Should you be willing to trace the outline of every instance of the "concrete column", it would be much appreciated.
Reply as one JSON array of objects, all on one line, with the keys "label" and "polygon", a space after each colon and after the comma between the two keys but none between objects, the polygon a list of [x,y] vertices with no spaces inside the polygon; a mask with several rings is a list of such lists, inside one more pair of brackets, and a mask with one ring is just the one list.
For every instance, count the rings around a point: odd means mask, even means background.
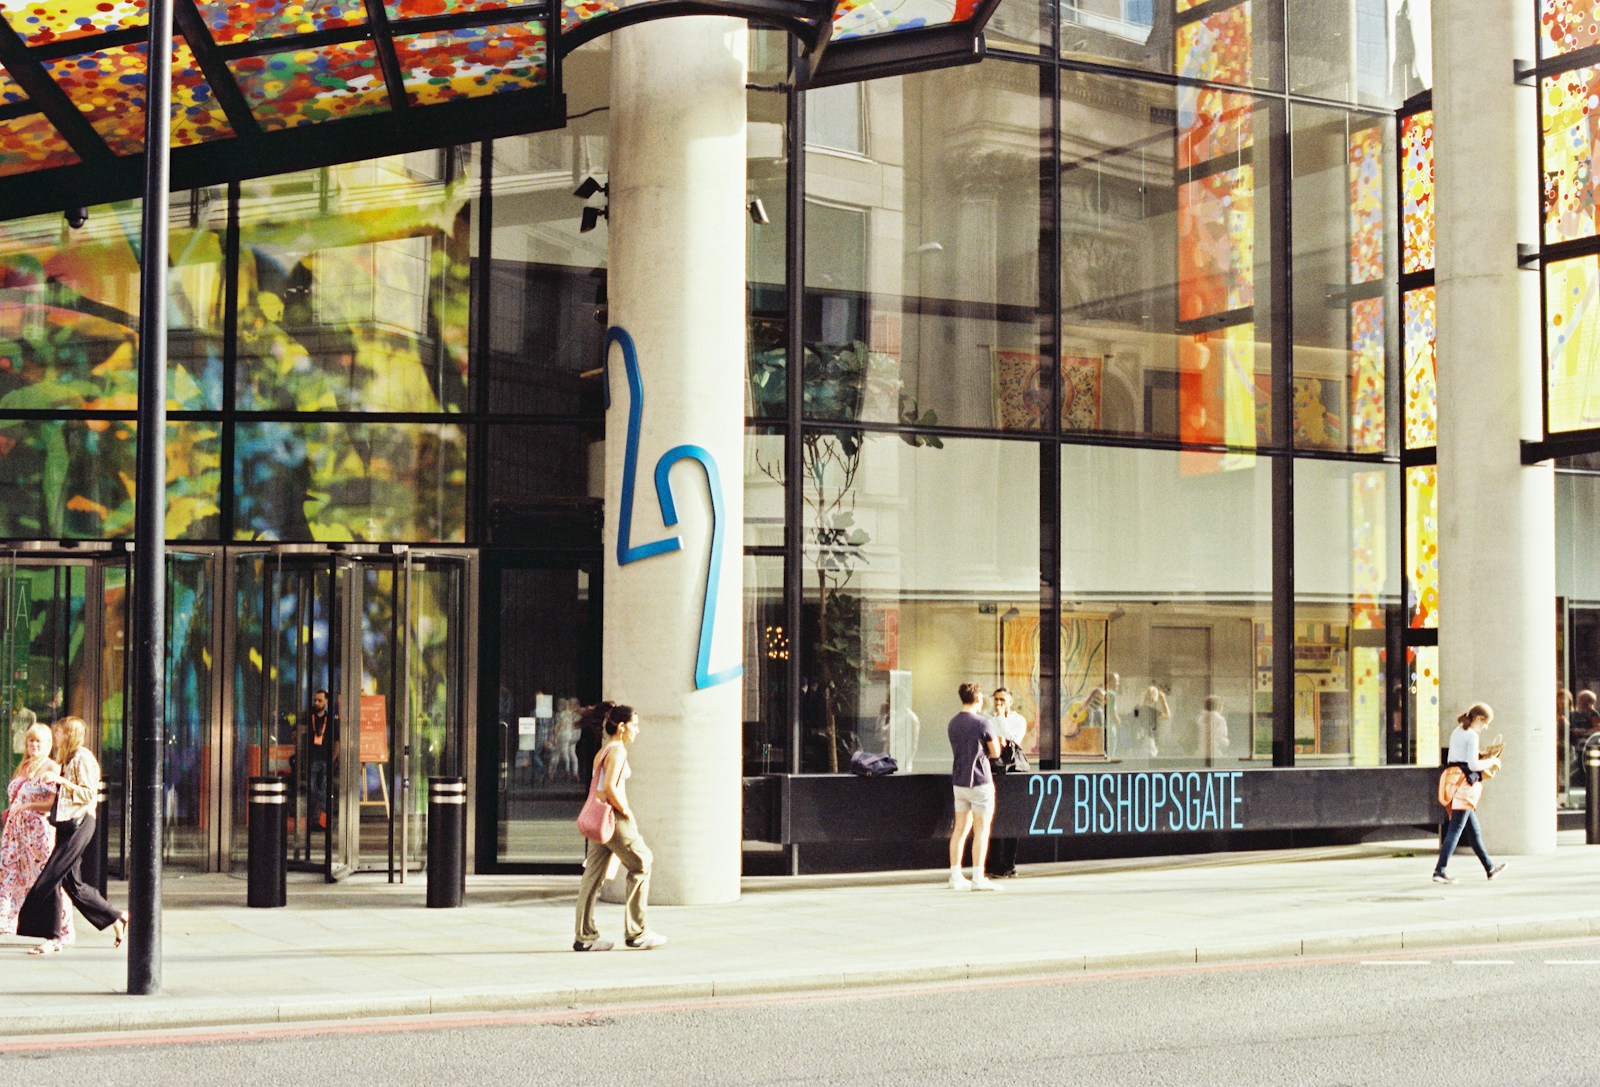
[{"label": "concrete column", "polygon": [[741,664],[745,313],[747,28],[741,19],[683,16],[623,29],[612,35],[608,298],[610,325],[625,331],[636,347],[643,397],[628,543],[635,547],[676,536],[679,548],[619,564],[618,547],[631,393],[620,348],[610,348],[606,456],[603,697],[637,707],[643,730],[631,757],[629,798],[655,859],[650,901],[662,904],[705,904],[737,899],[741,864],[741,681],[736,678],[697,690],[695,678],[713,523],[707,473],[697,459],[679,459],[667,474],[678,524],[666,526],[655,483],[657,465],[669,451],[688,444],[707,452],[720,474],[722,552],[708,668],[715,673]]},{"label": "concrete column", "polygon": [[1530,0],[1433,0],[1435,188],[1437,213],[1438,381],[1441,733],[1474,701],[1490,702],[1497,714],[1485,737],[1505,736],[1506,766],[1485,792],[1482,814],[1490,853],[1539,853],[1555,847],[1555,702],[1556,688],[1553,469],[1548,465],[1522,467],[1520,442],[1542,436],[1538,275],[1517,267],[1516,245],[1538,241],[1535,89],[1513,83],[1513,63],[1535,57]]}]

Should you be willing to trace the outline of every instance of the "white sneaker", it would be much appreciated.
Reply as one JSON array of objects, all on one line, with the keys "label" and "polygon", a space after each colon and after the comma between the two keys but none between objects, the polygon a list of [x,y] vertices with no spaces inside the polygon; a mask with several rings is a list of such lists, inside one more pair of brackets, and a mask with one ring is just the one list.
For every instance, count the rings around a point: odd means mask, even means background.
[{"label": "white sneaker", "polygon": [[666,937],[652,931],[647,930],[637,936],[625,940],[626,946],[632,949],[647,950],[660,947],[668,942]]},{"label": "white sneaker", "polygon": [[949,876],[948,885],[951,890],[962,891],[966,891],[970,889],[972,885],[965,875],[958,871],[952,871]]},{"label": "white sneaker", "polygon": [[974,877],[971,881],[971,890],[976,891],[987,891],[992,892],[1000,889],[997,883],[981,875]]}]

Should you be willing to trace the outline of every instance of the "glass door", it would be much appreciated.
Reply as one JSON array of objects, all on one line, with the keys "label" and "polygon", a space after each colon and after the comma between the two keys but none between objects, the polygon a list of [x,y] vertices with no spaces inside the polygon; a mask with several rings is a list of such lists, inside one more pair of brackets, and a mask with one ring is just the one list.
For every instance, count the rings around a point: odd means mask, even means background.
[{"label": "glass door", "polygon": [[590,772],[576,725],[581,709],[599,699],[601,604],[595,562],[503,556],[484,563],[479,661],[480,665],[477,854],[480,866],[502,870],[564,869],[582,863],[583,843],[573,827]]}]

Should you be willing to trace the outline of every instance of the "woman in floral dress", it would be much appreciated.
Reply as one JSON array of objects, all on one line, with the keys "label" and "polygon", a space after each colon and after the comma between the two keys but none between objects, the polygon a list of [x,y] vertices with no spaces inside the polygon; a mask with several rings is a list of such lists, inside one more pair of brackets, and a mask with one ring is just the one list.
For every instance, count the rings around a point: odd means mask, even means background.
[{"label": "woman in floral dress", "polygon": [[[42,779],[60,769],[48,756],[51,749],[52,735],[48,726],[36,723],[27,730],[24,749],[25,755],[8,787],[8,812],[4,832],[0,839],[0,935],[16,935],[18,913],[27,894],[54,848],[56,833],[48,817],[56,798],[56,788]],[[73,937],[71,910],[63,893],[60,897],[61,922],[69,943]]]}]

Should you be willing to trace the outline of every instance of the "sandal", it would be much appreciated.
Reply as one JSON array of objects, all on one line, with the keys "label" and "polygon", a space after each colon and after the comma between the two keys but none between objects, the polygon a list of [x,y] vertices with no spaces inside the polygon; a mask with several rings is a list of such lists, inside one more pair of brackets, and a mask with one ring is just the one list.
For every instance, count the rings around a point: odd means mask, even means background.
[{"label": "sandal", "polygon": [[28,951],[30,955],[50,955],[58,953],[63,950],[63,946],[58,939],[47,940]]},{"label": "sandal", "polygon": [[114,938],[113,948],[121,948],[128,925],[129,919],[127,912],[125,910],[111,927]]}]

